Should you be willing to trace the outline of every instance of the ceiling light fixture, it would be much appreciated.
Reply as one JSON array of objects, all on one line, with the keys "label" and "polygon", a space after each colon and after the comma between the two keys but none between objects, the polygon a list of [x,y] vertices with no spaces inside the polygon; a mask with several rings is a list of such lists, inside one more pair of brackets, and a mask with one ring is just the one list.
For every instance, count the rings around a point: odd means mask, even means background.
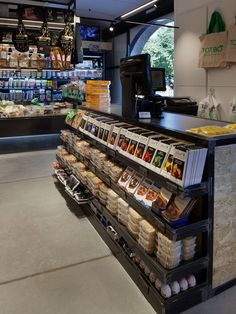
[{"label": "ceiling light fixture", "polygon": [[134,14],[141,11],[154,5],[158,2],[157,0],[153,0],[148,2],[147,3],[140,6],[120,16],[122,17],[119,18],[123,19],[129,17]]},{"label": "ceiling light fixture", "polygon": [[109,28],[109,31],[112,32],[114,31],[114,24],[112,22]]}]

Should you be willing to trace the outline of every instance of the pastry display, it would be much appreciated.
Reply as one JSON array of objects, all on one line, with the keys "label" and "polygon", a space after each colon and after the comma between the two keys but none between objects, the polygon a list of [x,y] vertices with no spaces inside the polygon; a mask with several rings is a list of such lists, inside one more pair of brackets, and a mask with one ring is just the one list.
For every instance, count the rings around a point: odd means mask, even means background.
[{"label": "pastry display", "polygon": [[210,137],[218,136],[223,135],[231,134],[235,133],[235,128],[226,128],[218,126],[203,126],[205,127],[194,128],[187,130],[189,132],[205,136]]}]

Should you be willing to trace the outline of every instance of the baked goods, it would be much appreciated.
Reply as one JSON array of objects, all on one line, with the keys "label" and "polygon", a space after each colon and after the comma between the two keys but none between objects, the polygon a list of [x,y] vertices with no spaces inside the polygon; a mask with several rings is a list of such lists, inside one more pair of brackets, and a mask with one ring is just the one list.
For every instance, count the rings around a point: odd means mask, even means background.
[{"label": "baked goods", "polygon": [[210,137],[214,136],[218,136],[222,135],[231,134],[235,133],[235,130],[231,128],[226,128],[218,126],[203,126],[205,127],[193,128],[186,131],[188,131],[192,133],[195,133],[201,135]]}]

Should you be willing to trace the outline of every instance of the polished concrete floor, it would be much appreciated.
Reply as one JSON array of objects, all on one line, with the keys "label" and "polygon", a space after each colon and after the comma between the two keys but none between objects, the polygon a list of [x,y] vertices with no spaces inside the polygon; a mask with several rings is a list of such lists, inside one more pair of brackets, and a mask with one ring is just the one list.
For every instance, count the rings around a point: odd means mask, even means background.
[{"label": "polished concrete floor", "polygon": [[[155,313],[130,278],[123,269],[86,218],[81,214],[79,219],[68,209],[65,201],[55,187],[53,178],[51,176],[51,164],[55,157],[54,151],[40,151],[38,152],[0,155],[0,314],[126,314],[150,314]],[[184,313],[186,314],[210,313],[221,314],[235,314],[236,298],[236,287]]]}]

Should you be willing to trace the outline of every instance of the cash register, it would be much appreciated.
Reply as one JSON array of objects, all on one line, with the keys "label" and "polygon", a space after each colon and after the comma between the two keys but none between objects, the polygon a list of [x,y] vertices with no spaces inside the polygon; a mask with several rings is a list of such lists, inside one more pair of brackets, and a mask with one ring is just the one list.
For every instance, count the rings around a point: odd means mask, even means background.
[{"label": "cash register", "polygon": [[131,56],[126,58],[122,58],[120,64],[120,75],[122,87],[122,116],[127,119],[144,118],[161,118],[163,111],[183,113],[197,115],[197,104],[187,97],[182,98],[164,97],[157,94],[160,91],[166,91],[165,68],[151,68],[150,61],[150,54],[140,54],[142,55]]}]

